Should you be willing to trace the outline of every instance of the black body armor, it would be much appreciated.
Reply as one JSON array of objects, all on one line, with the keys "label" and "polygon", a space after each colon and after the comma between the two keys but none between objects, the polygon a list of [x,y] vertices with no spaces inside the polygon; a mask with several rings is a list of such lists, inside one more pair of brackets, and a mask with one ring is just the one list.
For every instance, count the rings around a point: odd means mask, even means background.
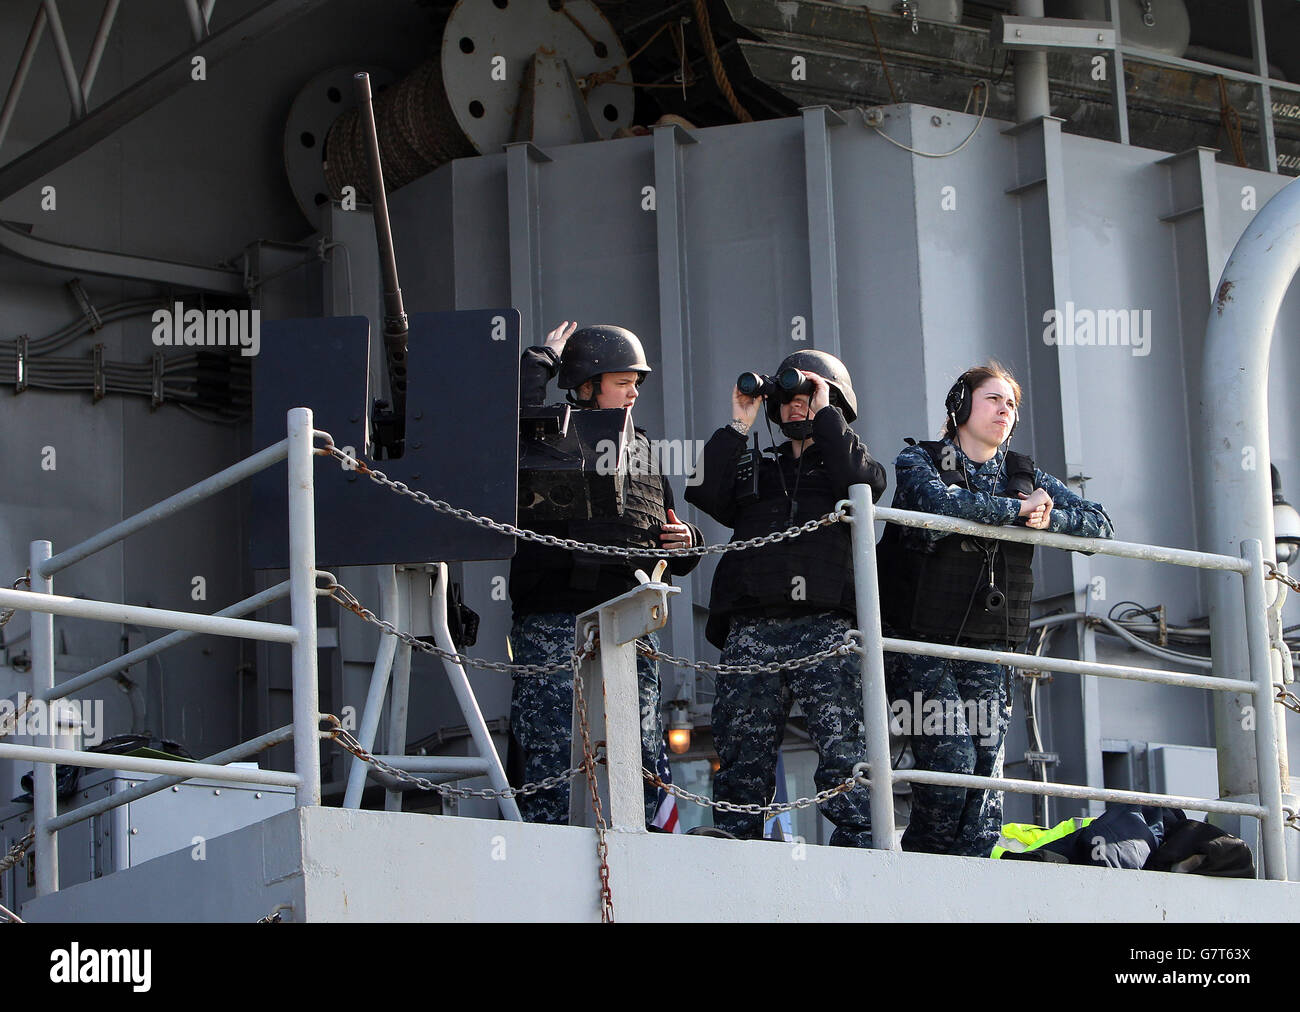
[{"label": "black body armor", "polygon": [[[877,550],[883,619],[902,637],[972,646],[1019,645],[1027,637],[1033,588],[1033,545],[952,534],[940,539],[929,553],[904,544],[899,525],[888,524]],[[1007,450],[1005,464],[1006,490],[997,494],[1009,497],[1034,491],[1035,462],[1026,455]],[[968,479],[963,471],[943,469],[941,441],[924,441],[919,444],[931,457],[944,483],[966,487]],[[1001,609],[986,608],[992,583],[1005,598]]]},{"label": "black body armor", "polygon": [[[732,612],[764,611],[776,615],[788,612],[838,610],[854,613],[851,535],[846,524],[834,524],[781,542],[745,551],[724,554],[718,564],[713,581],[706,638],[719,648],[724,644]],[[759,464],[763,498],[737,507],[732,541],[741,541],[774,533],[832,512],[839,498],[831,486],[830,473],[823,467],[811,467],[803,472],[798,489],[797,508],[794,519],[790,519],[791,500],[781,492],[774,468],[782,465],[769,459]],[[804,453],[811,458],[819,453],[811,448]]]}]

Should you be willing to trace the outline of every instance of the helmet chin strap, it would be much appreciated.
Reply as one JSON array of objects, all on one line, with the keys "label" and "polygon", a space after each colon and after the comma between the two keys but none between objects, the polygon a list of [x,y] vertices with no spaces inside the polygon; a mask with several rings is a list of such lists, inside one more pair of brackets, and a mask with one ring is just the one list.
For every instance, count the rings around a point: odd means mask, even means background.
[{"label": "helmet chin strap", "polygon": [[600,384],[600,375],[596,375],[590,382],[592,383],[592,394],[590,398],[586,399],[580,399],[573,390],[566,391],[566,399],[575,406],[586,409],[593,409],[598,408],[598,397],[601,389]]},{"label": "helmet chin strap", "polygon": [[781,422],[777,424],[784,435],[791,440],[802,440],[812,437],[813,423],[811,419],[804,419],[799,421]]}]

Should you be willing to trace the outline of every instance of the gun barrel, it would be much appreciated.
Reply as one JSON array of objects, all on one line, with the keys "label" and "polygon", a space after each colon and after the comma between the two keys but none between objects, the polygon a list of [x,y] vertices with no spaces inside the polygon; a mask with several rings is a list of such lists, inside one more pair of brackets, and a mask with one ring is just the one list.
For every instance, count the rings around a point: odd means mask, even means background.
[{"label": "gun barrel", "polygon": [[359,71],[354,77],[357,103],[366,142],[367,162],[370,174],[370,190],[384,291],[384,321],[383,332],[394,413],[399,421],[404,419],[407,381],[406,366],[409,327],[398,279],[396,261],[382,172],[378,138],[368,74]]}]

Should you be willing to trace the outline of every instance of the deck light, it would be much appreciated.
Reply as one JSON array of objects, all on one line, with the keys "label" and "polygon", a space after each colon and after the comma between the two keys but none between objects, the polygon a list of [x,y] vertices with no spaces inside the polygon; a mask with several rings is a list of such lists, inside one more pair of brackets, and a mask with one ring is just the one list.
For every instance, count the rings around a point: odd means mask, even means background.
[{"label": "deck light", "polygon": [[1289,564],[1294,561],[1300,552],[1300,513],[1284,499],[1282,492],[1280,475],[1275,465],[1271,465],[1271,473],[1273,493],[1273,507],[1277,562]]},{"label": "deck light", "polygon": [[667,737],[670,750],[675,754],[684,754],[690,749],[693,726],[690,718],[687,700],[678,699],[670,702],[670,716]]}]

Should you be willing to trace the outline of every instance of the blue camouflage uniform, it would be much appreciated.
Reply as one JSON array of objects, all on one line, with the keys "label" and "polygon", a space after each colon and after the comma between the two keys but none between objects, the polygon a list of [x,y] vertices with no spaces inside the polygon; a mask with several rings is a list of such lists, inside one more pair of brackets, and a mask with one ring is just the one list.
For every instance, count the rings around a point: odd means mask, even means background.
[{"label": "blue camouflage uniform", "polygon": [[[574,694],[572,672],[563,670],[547,675],[514,675],[511,705],[511,729],[524,753],[523,782],[536,782],[569,769]],[[574,649],[576,614],[555,612],[518,615],[509,634],[515,664],[543,664],[556,662]],[[663,734],[660,710],[660,690],[657,661],[637,653],[637,662],[643,766],[655,770]],[[527,822],[567,825],[569,820],[570,786],[565,785],[516,798],[522,815]],[[657,788],[645,783],[645,806],[647,826],[653,822],[656,812]],[[653,633],[641,640],[659,650],[659,638]]]},{"label": "blue camouflage uniform", "polygon": [[[750,665],[790,660],[839,645],[855,621],[850,534],[846,524],[835,524],[782,542],[723,555],[714,574],[706,638],[720,649],[723,664]],[[800,669],[775,673],[718,673],[712,715],[714,745],[721,764],[714,776],[714,801],[766,804],[773,798],[777,757],[793,702],[798,700],[820,760],[813,781],[820,792],[844,782],[866,755],[860,659],[856,652]],[[811,442],[798,459],[787,441],[759,462],[757,500],[741,502],[737,495],[738,462],[747,438],[730,425],[719,429],[704,447],[698,484],[687,486],[686,499],[733,531],[732,542],[768,534],[823,516],[858,483],[870,485],[875,499],[883,492],[887,477],[835,405],[824,407],[813,416]],[[858,786],[827,801],[821,810],[837,827],[829,842],[836,846],[871,847],[870,807],[867,789]],[[714,824],[740,838],[761,838],[763,816],[716,810]]]},{"label": "blue camouflage uniform", "polygon": [[[910,707],[935,700],[935,710],[952,716],[910,738],[918,769],[996,777],[1002,776],[1005,736],[1012,710],[1011,671],[1006,666],[913,655],[886,653],[886,677],[890,699]],[[957,468],[964,470],[970,489],[943,481],[930,454],[920,446],[908,446],[895,458],[896,486],[892,506],[997,525],[1014,524],[1019,519],[1020,499],[998,494],[1008,490],[1002,450],[981,465],[973,462],[949,439],[942,440],[942,452],[950,449]],[[1002,792],[914,783],[911,819],[902,841],[905,850],[968,856],[988,857],[999,836],[1002,819]],[[1113,538],[1112,522],[1100,504],[1080,498],[1055,477],[1037,468],[1034,483],[1053,499],[1048,531],[1087,537]],[[945,532],[900,526],[898,534],[903,545],[922,552],[945,536]],[[886,629],[886,635],[907,636],[903,631]]]},{"label": "blue camouflage uniform", "polygon": [[[634,569],[653,570],[654,557],[629,560],[584,554],[519,539],[511,567],[509,586],[513,619],[510,642],[515,664],[550,664],[569,657],[575,646],[576,616],[639,586]],[[518,749],[512,749],[511,780],[516,786],[557,775],[570,767],[574,679],[569,669],[546,675],[514,675],[511,708],[511,734]],[[663,739],[658,662],[637,654],[641,721],[643,767],[655,771]],[[542,405],[548,383],[559,369],[559,358],[551,348],[537,346],[523,352],[520,371],[520,405]],[[570,788],[563,785],[517,798],[524,820],[568,825]],[[663,582],[688,573],[698,565],[699,556],[671,557]],[[538,532],[573,538],[575,532],[564,522],[534,523]],[[656,473],[653,479],[659,486],[665,512],[676,504],[667,477]],[[646,783],[647,825],[654,821],[657,789]],[[703,543],[699,528],[689,524],[693,547]],[[638,428],[635,437],[646,451],[649,438]],[[657,649],[659,640],[653,634],[646,639]],[[601,543],[627,544],[618,538]]]}]

